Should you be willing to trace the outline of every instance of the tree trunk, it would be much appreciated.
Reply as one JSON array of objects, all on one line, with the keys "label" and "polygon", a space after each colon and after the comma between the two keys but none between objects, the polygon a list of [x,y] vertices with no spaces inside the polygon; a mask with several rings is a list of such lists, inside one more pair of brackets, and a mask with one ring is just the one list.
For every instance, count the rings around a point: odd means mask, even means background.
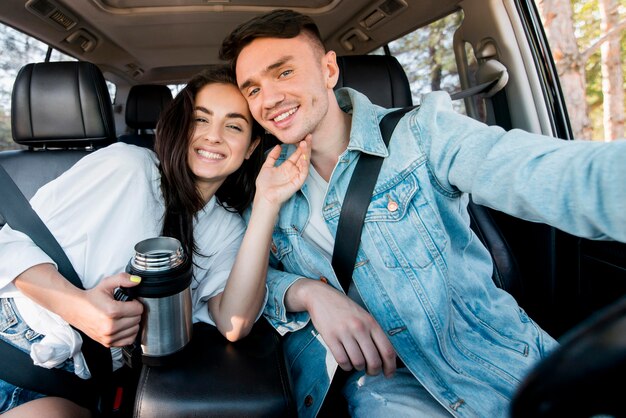
[{"label": "tree trunk", "polygon": [[[604,136],[605,140],[611,140],[624,137],[624,97],[620,42],[620,36],[611,36],[601,45],[601,63],[602,79]],[[601,20],[601,36],[604,36],[617,26],[619,22],[618,5],[617,0],[600,0],[599,5]]]},{"label": "tree trunk", "polygon": [[542,18],[552,53],[555,61],[569,116],[575,138],[582,139],[591,139],[592,129],[588,114],[588,108],[586,100],[586,88],[584,63],[577,45],[574,29],[572,8],[569,0],[535,0]]}]

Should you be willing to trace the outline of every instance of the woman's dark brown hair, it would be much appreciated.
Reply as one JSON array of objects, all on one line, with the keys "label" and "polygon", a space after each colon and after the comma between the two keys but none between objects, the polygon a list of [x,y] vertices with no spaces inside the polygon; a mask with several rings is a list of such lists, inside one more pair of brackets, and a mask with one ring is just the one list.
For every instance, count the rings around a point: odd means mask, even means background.
[{"label": "woman's dark brown hair", "polygon": [[[188,147],[194,132],[195,120],[194,111],[196,95],[204,86],[215,83],[236,85],[232,70],[226,66],[220,66],[202,72],[193,77],[163,112],[158,122],[155,143],[155,151],[160,161],[161,187],[165,202],[165,211],[162,235],[178,238],[187,254],[198,253],[193,237],[193,221],[196,214],[205,204],[196,185],[196,178],[188,164]],[[261,137],[261,142],[256,148],[249,159],[245,160],[239,169],[227,177],[216,193],[218,203],[230,211],[240,213],[251,204],[255,191],[255,180],[263,161],[264,137],[262,128],[253,119],[252,138]]]}]

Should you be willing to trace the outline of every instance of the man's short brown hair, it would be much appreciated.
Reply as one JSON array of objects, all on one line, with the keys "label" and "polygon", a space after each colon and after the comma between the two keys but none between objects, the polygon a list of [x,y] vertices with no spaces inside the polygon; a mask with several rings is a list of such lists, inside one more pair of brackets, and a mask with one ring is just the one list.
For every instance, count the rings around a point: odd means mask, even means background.
[{"label": "man's short brown hair", "polygon": [[317,26],[309,16],[287,9],[280,9],[254,18],[240,25],[227,37],[223,40],[219,53],[220,59],[227,61],[234,67],[238,57],[243,48],[258,38],[278,38],[287,39],[296,37],[302,33],[306,34],[312,41],[315,47],[319,49],[323,54],[325,51],[319,30]]}]

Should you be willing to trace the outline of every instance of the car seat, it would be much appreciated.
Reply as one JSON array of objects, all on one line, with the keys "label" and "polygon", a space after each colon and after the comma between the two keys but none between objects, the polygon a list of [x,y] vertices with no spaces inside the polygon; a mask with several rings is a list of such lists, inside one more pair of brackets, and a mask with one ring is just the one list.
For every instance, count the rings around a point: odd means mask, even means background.
[{"label": "car seat", "polygon": [[[9,174],[25,196],[29,200],[41,186],[57,177],[81,158],[94,150],[115,142],[115,128],[110,97],[102,74],[96,65],[85,62],[50,62],[28,64],[20,70],[15,81],[12,96],[12,107],[11,116],[13,140],[18,144],[25,145],[28,149],[5,151],[0,153],[0,163]],[[0,226],[4,225],[4,220],[0,218]]]},{"label": "car seat", "polygon": [[163,85],[136,85],[131,87],[126,103],[125,120],[127,127],[133,131],[119,136],[118,141],[153,149],[155,136],[154,132],[161,112],[172,100],[172,94],[169,88]]}]

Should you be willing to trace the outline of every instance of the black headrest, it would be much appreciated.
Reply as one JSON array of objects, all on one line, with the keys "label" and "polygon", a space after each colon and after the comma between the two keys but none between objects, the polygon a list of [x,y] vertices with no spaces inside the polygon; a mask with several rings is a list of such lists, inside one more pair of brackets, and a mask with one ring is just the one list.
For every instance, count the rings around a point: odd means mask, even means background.
[{"label": "black headrest", "polygon": [[12,111],[11,116],[13,140],[17,143],[31,146],[74,147],[103,146],[115,142],[116,136],[111,101],[103,75],[96,65],[85,62],[49,62],[43,63],[28,64],[21,69],[15,81],[12,96]]},{"label": "black headrest", "polygon": [[355,55],[337,57],[339,69],[339,79],[336,88],[345,87],[350,87],[364,94],[375,104],[388,108],[412,106],[412,101],[409,81],[402,67],[394,56],[383,55]]},{"label": "black headrest", "polygon": [[125,118],[127,126],[134,129],[155,129],[160,113],[172,100],[172,94],[169,88],[163,85],[137,85],[132,87],[127,98]]}]

